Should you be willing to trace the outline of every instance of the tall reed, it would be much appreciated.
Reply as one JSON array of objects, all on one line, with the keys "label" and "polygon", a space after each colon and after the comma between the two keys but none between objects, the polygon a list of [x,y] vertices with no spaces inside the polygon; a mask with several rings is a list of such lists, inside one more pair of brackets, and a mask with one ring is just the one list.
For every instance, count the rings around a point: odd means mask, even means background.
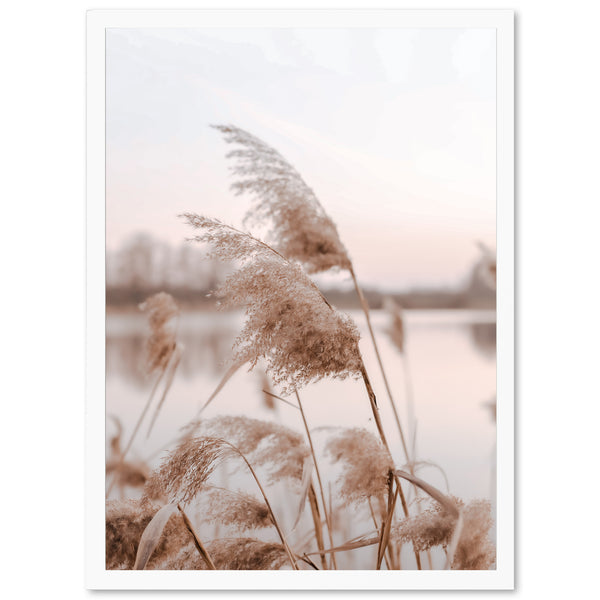
[{"label": "tall reed", "polygon": [[[246,306],[246,322],[236,341],[233,361],[236,365],[248,362],[253,368],[261,358],[267,362],[269,375],[284,391],[294,390],[325,377],[345,378],[350,376],[362,378],[379,435],[387,451],[391,454],[376,399],[358,344],[359,336],[356,326],[349,317],[340,313],[333,308],[298,263],[292,262],[267,244],[246,232],[241,231],[218,220],[187,212],[183,216],[189,225],[200,232],[192,240],[210,244],[213,256],[230,261],[238,261],[241,265],[216,292],[217,296],[224,299],[224,305]],[[398,489],[404,514],[408,515],[408,506],[399,480]],[[420,569],[420,558],[416,556],[417,564]]]},{"label": "tall reed", "polygon": [[[323,510],[325,517],[330,545],[330,547],[334,547],[333,538],[333,530],[331,518],[328,511],[325,497],[323,484],[310,430],[299,394],[297,390],[295,390],[295,394],[301,414],[303,423],[309,444],[312,458],[318,483]],[[337,569],[335,553],[331,553],[332,568]]]},{"label": "tall reed", "polygon": [[411,457],[402,425],[385,370],[371,322],[368,304],[358,282],[353,264],[332,220],[326,213],[314,192],[305,182],[296,169],[276,150],[255,136],[240,128],[232,125],[213,126],[222,133],[226,142],[240,146],[228,153],[226,157],[236,159],[231,169],[233,175],[238,177],[231,186],[236,194],[249,193],[254,200],[252,209],[246,215],[246,223],[261,224],[268,221],[273,224],[268,233],[268,242],[286,257],[303,264],[308,273],[317,273],[336,268],[348,271],[360,302],[398,430],[407,463],[411,464]]},{"label": "tall reed", "polygon": [[146,496],[166,495],[170,502],[178,505],[187,503],[194,499],[206,484],[208,478],[222,460],[235,456],[241,458],[251,474],[262,495],[270,515],[271,519],[294,570],[298,569],[296,561],[262,484],[254,468],[245,455],[235,446],[226,440],[220,438],[206,437],[199,437],[186,440],[176,449],[153,475],[146,485]]}]

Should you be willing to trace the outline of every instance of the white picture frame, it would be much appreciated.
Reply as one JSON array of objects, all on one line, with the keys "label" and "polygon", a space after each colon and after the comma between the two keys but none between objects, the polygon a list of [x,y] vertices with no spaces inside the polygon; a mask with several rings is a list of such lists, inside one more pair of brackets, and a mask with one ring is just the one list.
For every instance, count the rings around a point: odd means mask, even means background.
[{"label": "white picture frame", "polygon": [[[145,589],[252,590],[257,589],[298,590],[328,589],[349,590],[490,590],[514,588],[514,195],[514,16],[511,10],[354,10],[91,10],[87,17],[87,327],[86,446],[86,586],[90,589]],[[107,28],[291,27],[494,28],[497,34],[497,399],[497,569],[488,571],[238,571],[234,578],[227,571],[109,571],[105,569],[104,538],[105,499],[105,200],[105,32]]]}]

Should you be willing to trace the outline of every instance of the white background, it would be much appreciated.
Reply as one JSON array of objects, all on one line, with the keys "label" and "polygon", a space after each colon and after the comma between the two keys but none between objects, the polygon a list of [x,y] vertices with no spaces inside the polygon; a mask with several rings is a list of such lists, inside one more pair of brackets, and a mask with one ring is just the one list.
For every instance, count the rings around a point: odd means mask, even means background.
[{"label": "white background", "polygon": [[[92,594],[83,589],[83,490],[85,159],[85,8],[162,7],[161,3],[112,0],[86,5],[63,1],[15,4],[2,11],[0,129],[3,168],[0,180],[3,208],[0,236],[2,247],[2,386],[3,410],[1,443],[3,503],[0,554],[4,594],[10,598],[55,596],[74,599]],[[517,563],[516,580],[518,597],[595,596],[599,536],[595,497],[598,410],[597,347],[599,337],[597,281],[598,154],[600,93],[597,73],[599,12],[594,2],[479,2],[472,7],[436,0],[434,8],[512,8],[516,10],[517,78],[517,188],[516,192],[517,297]],[[425,4],[378,1],[377,7],[426,8]],[[301,596],[324,597],[324,592],[306,592]],[[202,6],[181,1],[179,8]],[[329,1],[329,7],[353,5]],[[239,0],[233,6],[257,5]],[[290,6],[312,6],[298,0]],[[172,591],[152,595],[167,598]]]}]

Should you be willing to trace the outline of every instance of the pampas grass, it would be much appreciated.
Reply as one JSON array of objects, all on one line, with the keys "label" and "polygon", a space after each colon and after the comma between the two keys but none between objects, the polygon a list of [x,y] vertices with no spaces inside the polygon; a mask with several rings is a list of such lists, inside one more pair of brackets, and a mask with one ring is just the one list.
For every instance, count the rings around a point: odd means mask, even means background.
[{"label": "pampas grass", "polygon": [[347,252],[340,239],[335,224],[325,212],[313,191],[294,168],[280,153],[252,134],[232,125],[216,125],[216,129],[222,133],[227,143],[242,146],[229,152],[226,157],[236,159],[230,171],[237,178],[231,186],[236,194],[248,193],[254,198],[253,209],[246,216],[246,222],[255,223],[271,222],[272,226],[269,232],[269,239],[283,255],[290,259],[301,262],[309,273],[316,273],[328,270],[333,267],[349,269],[351,264]]},{"label": "pampas grass", "polygon": [[146,486],[145,497],[153,497],[162,494],[172,503],[185,504],[191,502],[206,485],[207,480],[221,462],[229,458],[241,458],[252,475],[262,495],[269,512],[272,521],[286,551],[293,569],[298,569],[296,562],[282,529],[275,515],[265,490],[253,466],[243,452],[231,443],[224,439],[212,437],[195,437],[184,440],[177,449],[170,454],[158,470],[154,472]]},{"label": "pampas grass", "polygon": [[112,470],[117,474],[113,477],[106,493],[106,498],[109,497],[119,475],[123,470],[126,457],[132,446],[141,425],[151,405],[156,392],[162,380],[166,375],[166,382],[163,393],[155,410],[148,432],[148,437],[166,397],[170,387],[181,356],[182,348],[176,341],[176,326],[172,323],[179,314],[179,309],[173,298],[168,294],[161,292],[149,298],[139,306],[140,310],[146,313],[151,333],[146,343],[145,367],[148,374],[157,374],[153,388],[124,449],[120,454]]},{"label": "pampas grass", "polygon": [[[224,570],[279,570],[285,565],[288,559],[286,552],[281,544],[269,543],[251,538],[225,538],[210,542],[207,546],[207,550],[212,558],[217,569]],[[207,569],[206,563],[193,547],[189,545],[181,549],[178,554],[163,561],[158,568],[166,570],[203,570]]]},{"label": "pampas grass", "polygon": [[[404,543],[413,546],[417,568],[421,568],[419,552],[441,547],[449,569],[489,569],[495,562],[495,550],[489,536],[492,523],[489,504],[484,501],[463,502],[447,495],[415,475],[416,457],[409,450],[375,340],[366,303],[347,252],[330,217],[300,175],[277,151],[247,132],[232,126],[217,126],[228,142],[239,146],[228,155],[234,159],[235,193],[250,193],[254,202],[245,222],[269,224],[266,241],[212,218],[188,212],[181,216],[194,232],[192,240],[209,246],[211,254],[234,268],[214,293],[221,307],[243,307],[246,318],[232,350],[231,365],[208,404],[241,366],[267,365],[262,383],[265,405],[273,418],[273,398],[293,406],[304,434],[276,422],[257,419],[245,414],[195,420],[185,428],[176,445],[151,474],[145,473],[142,500],[107,504],[107,568],[264,570],[318,568],[310,557],[318,555],[321,569],[338,568],[345,556],[375,552],[368,568],[401,569],[400,549]],[[170,295],[160,292],[139,306],[148,318],[150,333],[145,350],[147,373],[155,379],[154,389],[123,451],[120,428],[113,438],[106,472],[114,476],[111,485],[134,481],[134,472],[127,473],[125,458],[161,382],[164,390],[152,417],[148,435],[163,406],[183,350],[177,339],[178,306]],[[360,351],[358,330],[352,319],[332,306],[308,275],[335,268],[349,271],[360,299],[406,457],[406,472],[396,465],[389,446],[377,399]],[[331,428],[321,456],[316,450],[300,390],[323,379],[362,379],[379,436],[361,427]],[[251,489],[231,489],[227,482],[217,487],[216,473],[226,466],[245,472]],[[427,510],[411,516],[401,480],[430,497]],[[357,535],[350,522],[369,510],[375,529]],[[392,338],[404,355],[404,323],[398,310]],[[326,458],[338,472],[335,500],[331,491],[332,474],[320,468]],[[207,534],[207,524],[226,527],[226,533]],[[247,412],[241,398],[240,412]],[[308,502],[310,522],[304,508]]]},{"label": "pampas grass", "polygon": [[264,358],[268,372],[274,383],[287,392],[327,377],[344,378],[359,375],[362,362],[358,348],[359,331],[349,317],[333,309],[298,264],[290,262],[262,241],[217,220],[189,213],[184,216],[189,225],[202,232],[193,238],[196,242],[210,242],[214,255],[224,260],[238,260],[240,266],[215,293],[222,301],[223,306],[244,306],[246,310],[246,322],[236,341],[233,362],[248,363],[253,367]]},{"label": "pampas grass", "polygon": [[338,479],[338,483],[340,487],[340,497],[344,503],[349,504],[366,501],[373,497],[379,497],[387,492],[389,472],[395,467],[388,451],[374,435],[365,429],[360,428],[340,429],[329,438],[324,451],[330,455],[334,463],[341,463],[342,471]]},{"label": "pampas grass", "polygon": [[230,124],[213,126],[222,133],[226,142],[240,146],[228,153],[227,157],[235,160],[231,170],[236,179],[231,187],[236,194],[249,193],[253,199],[253,205],[246,215],[245,222],[260,224],[270,221],[269,242],[284,256],[303,264],[308,273],[318,273],[334,268],[347,270],[350,274],[363,311],[399,433],[407,463],[411,460],[404,433],[371,323],[368,304],[357,279],[354,267],[345,248],[340,239],[335,225],[312,190],[287,160],[273,148],[249,132]]}]

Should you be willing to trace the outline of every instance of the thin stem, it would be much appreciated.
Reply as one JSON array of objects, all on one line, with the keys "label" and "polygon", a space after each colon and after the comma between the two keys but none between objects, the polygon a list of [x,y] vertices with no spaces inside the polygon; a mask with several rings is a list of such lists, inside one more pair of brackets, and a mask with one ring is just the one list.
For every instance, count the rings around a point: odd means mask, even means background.
[{"label": "thin stem", "polygon": [[416,440],[415,427],[416,421],[414,403],[414,393],[412,381],[411,370],[410,371],[408,356],[405,349],[401,355],[404,374],[405,389],[407,404],[407,408],[409,425],[411,429],[409,433],[411,440],[411,445],[413,460],[414,462],[416,455]]},{"label": "thin stem", "polygon": [[[317,542],[317,546],[320,551],[324,550],[322,523],[315,490],[312,481],[308,493],[309,503],[311,510],[315,532],[315,537]],[[328,567],[325,553],[321,551],[320,557],[322,566],[325,571]]]},{"label": "thin stem", "polygon": [[158,403],[153,415],[145,438],[148,439],[155,424],[157,418],[164,403],[173,381],[177,369],[181,359],[181,346],[176,344],[175,348],[169,360],[165,373],[168,371],[169,374],[164,386],[162,395],[160,400]]},{"label": "thin stem", "polygon": [[459,510],[459,514],[451,540],[448,546],[446,562],[444,568],[446,570],[452,569],[452,564],[454,560],[454,556],[460,539],[461,534],[463,529],[464,521],[462,510]]},{"label": "thin stem", "polygon": [[380,535],[380,540],[378,548],[377,565],[377,570],[380,570],[383,559],[389,543],[393,516],[398,495],[398,486],[396,487],[396,491],[394,493],[394,485],[395,481],[392,472],[388,477],[388,503],[386,515],[382,519],[382,525]]},{"label": "thin stem", "polygon": [[[219,225],[235,233],[251,240],[258,245],[271,252],[284,261],[289,264],[292,264],[291,261],[284,256],[273,247],[249,233],[227,224],[217,219],[214,219]],[[314,282],[307,276],[307,279],[313,287],[319,294],[328,307],[333,310],[333,308]],[[198,229],[198,226],[194,224],[194,218],[198,219],[198,215],[194,215],[190,213],[184,213],[182,216],[186,218],[189,224]],[[197,237],[187,239],[189,241],[203,241],[200,236],[195,236]]]},{"label": "thin stem", "polygon": [[274,398],[279,400],[292,407],[298,409],[298,406],[297,406],[285,399],[281,397],[274,393],[264,389],[262,389],[262,392]]},{"label": "thin stem", "polygon": [[376,397],[366,370],[364,363],[361,357],[360,368],[361,375],[366,388],[371,407],[372,412],[378,431],[380,437],[384,446],[390,455],[391,456],[390,448],[388,444],[380,417]]},{"label": "thin stem", "polygon": [[143,420],[145,417],[160,383],[167,369],[169,362],[167,364],[158,377],[152,389],[149,397],[142,412],[139,417],[133,431],[125,448],[121,454],[118,464],[117,464],[113,478],[106,493],[106,498],[109,497],[118,476],[119,468],[123,465],[126,455],[131,447]]},{"label": "thin stem", "polygon": [[179,503],[177,507],[181,514],[183,518],[185,524],[188,529],[193,536],[195,545],[201,555],[207,564],[210,570],[218,570],[211,558],[206,549],[202,543],[193,525],[187,515]]},{"label": "thin stem", "polygon": [[251,473],[261,493],[269,511],[271,518],[290,561],[294,570],[299,570],[295,559],[276,517],[263,487],[253,467],[242,452],[232,444],[224,440],[222,440],[225,444],[233,449],[244,461]]},{"label": "thin stem", "polygon": [[405,453],[407,464],[411,464],[411,460],[404,433],[396,406],[386,374],[371,323],[369,310],[367,301],[359,285],[353,268],[350,266],[349,270],[363,311],[365,316],[369,332],[374,348],[376,356],[382,375],[385,386],[392,408],[397,427],[399,432],[404,453]]},{"label": "thin stem", "polygon": [[[391,455],[390,449],[386,439],[381,420],[379,414],[379,410],[377,406],[376,397],[372,388],[364,363],[361,358],[361,373],[368,395],[373,415],[380,437],[389,454]],[[397,480],[398,488],[402,506],[405,516],[409,515],[408,507],[406,501],[401,485],[399,484],[399,480]],[[417,562],[417,566],[420,571],[421,568],[420,554],[415,550],[415,557]]]},{"label": "thin stem", "polygon": [[[332,527],[327,508],[322,481],[319,470],[311,434],[308,425],[301,401],[297,390],[295,389],[295,393],[307,436],[316,473],[320,491],[328,533],[331,548],[334,546],[332,535]],[[334,569],[337,569],[337,565],[334,552],[331,554]]]},{"label": "thin stem", "polygon": [[[372,506],[370,497],[367,499],[371,517],[374,525],[377,531],[379,536],[381,536],[381,532],[383,527],[383,522],[380,529],[380,527],[378,524]],[[390,566],[390,563],[387,556],[384,554],[384,559],[388,570],[392,570]],[[377,553],[379,553],[379,545],[378,547]]]}]

